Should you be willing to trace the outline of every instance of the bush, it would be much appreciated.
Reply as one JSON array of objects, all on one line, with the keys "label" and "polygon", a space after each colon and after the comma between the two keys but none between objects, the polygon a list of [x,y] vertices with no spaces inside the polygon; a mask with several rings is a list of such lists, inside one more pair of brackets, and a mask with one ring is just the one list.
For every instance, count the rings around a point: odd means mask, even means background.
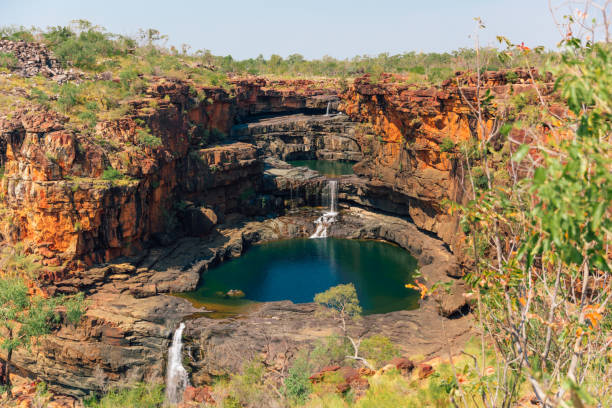
[{"label": "bush", "polygon": [[116,180],[122,178],[123,176],[121,172],[109,166],[106,170],[104,170],[102,175],[102,179],[107,180]]},{"label": "bush", "polygon": [[84,406],[92,408],[157,408],[162,407],[164,400],[164,385],[139,383],[130,388],[112,390],[105,395],[100,399],[93,396],[84,399]]},{"label": "bush", "polygon": [[446,153],[453,152],[456,146],[452,139],[451,139],[447,137],[443,139],[441,144],[440,145],[440,151]]},{"label": "bush", "polygon": [[77,22],[80,33],[77,33],[68,27],[52,27],[44,36],[49,46],[54,52],[57,58],[66,65],[71,62],[76,67],[83,69],[97,70],[101,68],[97,63],[97,57],[109,57],[115,55],[119,55],[121,52],[120,44],[112,40],[112,36],[101,29],[92,25],[86,21],[82,20]]},{"label": "bush", "polygon": [[58,107],[62,112],[67,113],[75,106],[80,103],[80,90],[78,86],[71,83],[66,83],[60,87],[57,102]]},{"label": "bush", "polygon": [[0,68],[6,68],[11,69],[16,67],[18,63],[18,61],[14,55],[13,53],[0,53]]},{"label": "bush", "polygon": [[85,305],[84,296],[81,291],[72,297],[65,300],[64,304],[66,308],[66,318],[68,322],[74,325],[78,324],[82,317],[85,312]]},{"label": "bush", "polygon": [[137,136],[138,144],[144,147],[154,148],[158,148],[162,146],[162,141],[159,137],[152,135],[148,132],[140,128],[137,132]]},{"label": "bush", "polygon": [[270,398],[269,391],[263,384],[264,366],[262,362],[258,360],[253,360],[245,363],[242,368],[242,373],[232,376],[229,384],[230,394],[227,404],[231,404],[231,401],[237,401],[243,404],[238,406],[256,407],[267,406],[266,401]]},{"label": "bush", "polygon": [[31,98],[41,105],[46,106],[48,106],[50,97],[43,91],[37,88],[33,88],[31,91]]},{"label": "bush", "polygon": [[94,112],[87,110],[78,114],[78,118],[89,127],[92,128],[96,125],[98,120],[97,116]]},{"label": "bush", "polygon": [[390,360],[395,357],[399,356],[401,354],[399,349],[392,342],[389,338],[381,335],[375,335],[363,340],[360,347],[360,350],[364,357],[369,361],[375,363],[374,365],[379,365]]},{"label": "bush", "polygon": [[353,354],[352,346],[347,338],[336,335],[331,335],[323,339],[318,341],[310,355],[310,359],[315,368],[319,368],[336,363],[340,363],[344,361],[346,356]]},{"label": "bush", "polygon": [[309,379],[310,367],[306,358],[301,357],[296,359],[293,365],[288,371],[288,375],[284,382],[286,396],[290,399],[299,404],[303,404],[306,400],[312,391],[312,386]]}]

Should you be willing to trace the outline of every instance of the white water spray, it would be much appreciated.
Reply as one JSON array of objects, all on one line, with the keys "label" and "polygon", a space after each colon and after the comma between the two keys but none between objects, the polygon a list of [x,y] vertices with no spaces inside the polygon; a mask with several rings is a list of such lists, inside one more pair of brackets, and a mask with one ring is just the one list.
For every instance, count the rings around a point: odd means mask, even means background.
[{"label": "white water spray", "polygon": [[181,402],[183,393],[185,389],[189,384],[188,374],[182,364],[182,334],[185,327],[185,323],[180,323],[179,327],[174,333],[171,346],[168,351],[168,362],[166,378],[166,398],[169,403],[174,404]]},{"label": "white water spray", "polygon": [[335,222],[337,214],[337,198],[338,184],[337,180],[329,180],[327,187],[329,190],[329,211],[324,212],[315,222],[316,228],[315,232],[309,238],[327,238],[328,234],[328,228]]}]

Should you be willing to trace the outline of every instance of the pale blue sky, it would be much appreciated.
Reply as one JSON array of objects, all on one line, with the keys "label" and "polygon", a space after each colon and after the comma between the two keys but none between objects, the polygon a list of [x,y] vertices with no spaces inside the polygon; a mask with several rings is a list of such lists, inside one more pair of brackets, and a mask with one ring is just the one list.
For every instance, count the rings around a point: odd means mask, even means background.
[{"label": "pale blue sky", "polygon": [[505,35],[515,42],[523,41],[530,46],[542,45],[553,49],[559,38],[545,0],[339,0],[267,0],[166,1],[153,0],[0,0],[0,25],[50,26],[68,24],[70,20],[82,18],[105,27],[112,32],[133,35],[140,28],[155,28],[170,37],[169,45],[191,44],[193,50],[209,49],[216,55],[230,55],[240,59],[276,53],[284,57],[297,52],[308,58],[319,58],[326,55],[342,58],[365,54],[374,55],[385,51],[393,54],[408,51],[448,51],[473,45],[473,40],[467,37],[475,31],[473,17],[480,16],[488,27],[481,35],[483,45],[495,44],[495,35]]}]

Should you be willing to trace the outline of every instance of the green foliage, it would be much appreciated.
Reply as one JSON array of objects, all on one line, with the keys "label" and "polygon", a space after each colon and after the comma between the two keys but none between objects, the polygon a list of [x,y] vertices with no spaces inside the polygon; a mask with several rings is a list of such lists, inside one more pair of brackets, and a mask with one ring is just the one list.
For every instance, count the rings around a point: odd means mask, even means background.
[{"label": "green foliage", "polygon": [[440,145],[440,151],[443,152],[448,153],[453,152],[456,146],[456,145],[451,138],[447,137],[445,137]]},{"label": "green foliage", "polygon": [[[37,295],[30,295],[28,287],[22,277],[15,275],[8,275],[0,279],[0,347],[6,351],[6,360],[10,363],[12,354],[16,349],[29,347],[32,340],[50,333],[52,328],[60,323],[61,317],[57,310],[58,306],[64,302],[64,298],[60,297],[43,298]],[[10,365],[6,367],[7,371]]]},{"label": "green foliage", "polygon": [[66,83],[60,87],[58,97],[56,103],[61,112],[67,113],[78,104],[80,103],[80,87],[71,83]]},{"label": "green foliage", "polygon": [[312,385],[309,380],[310,366],[306,358],[302,357],[295,360],[291,368],[289,369],[288,374],[284,381],[285,393],[289,399],[299,404],[303,404],[306,400],[312,391]]},{"label": "green foliage", "polygon": [[227,399],[228,406],[234,406],[237,401],[243,406],[251,407],[268,406],[267,401],[271,398],[270,391],[264,384],[264,376],[265,368],[262,362],[257,359],[244,362],[241,374],[232,375],[228,386],[230,392]]},{"label": "green foliage", "polygon": [[[612,59],[610,45],[598,44],[582,45],[579,40],[571,39],[565,42],[568,48],[558,69],[556,87],[573,113],[549,121],[546,138],[541,136],[541,112],[546,111],[535,92],[517,94],[512,101],[514,111],[526,134],[535,135],[530,143],[519,146],[510,163],[513,169],[520,169],[519,177],[489,180],[485,173],[488,146],[482,144],[478,155],[468,156],[477,191],[466,206],[458,206],[463,213],[462,222],[476,267],[465,276],[478,298],[478,314],[488,335],[495,341],[498,363],[510,368],[511,375],[503,377],[504,392],[498,402],[507,406],[518,399],[520,386],[528,380],[543,406],[557,406],[569,395],[576,407],[596,398],[598,405],[605,406],[609,399],[601,387],[601,380],[610,370],[610,361],[601,352],[609,340],[607,333],[612,329],[612,315],[609,307],[611,288],[609,248],[611,244],[612,216],[612,159],[609,139],[612,128]],[[471,384],[487,395],[496,395],[496,385],[480,374]],[[501,131],[507,135],[511,128],[507,126]]]},{"label": "green foliage", "polygon": [[378,366],[390,360],[395,357],[398,357],[401,353],[398,347],[387,337],[378,334],[365,339],[361,343],[360,350],[364,358]]},{"label": "green foliage", "polygon": [[78,118],[89,127],[92,128],[97,124],[98,119],[96,113],[92,111],[88,110],[87,110],[78,114]]},{"label": "green foliage", "polygon": [[102,178],[104,180],[108,180],[110,181],[119,179],[123,178],[123,174],[120,171],[113,168],[109,166],[106,170],[103,171]]},{"label": "green foliage", "polygon": [[83,401],[85,407],[94,408],[159,408],[163,406],[164,402],[164,386],[160,384],[151,384],[139,383],[131,387],[112,390],[99,399],[94,396],[90,396]]},{"label": "green foliage", "polygon": [[55,54],[58,59],[66,65],[71,63],[78,68],[92,70],[99,70],[101,67],[97,64],[98,58],[109,57],[119,55],[125,51],[121,49],[119,41],[113,41],[113,35],[106,33],[101,27],[93,26],[88,21],[81,20],[74,23],[76,29],[69,27],[53,27],[43,34],[46,41]]},{"label": "green foliage", "polygon": [[353,283],[347,284],[340,284],[314,296],[314,302],[331,310],[341,315],[349,318],[358,316],[361,314],[362,310],[359,304],[355,287]]},{"label": "green foliage", "polygon": [[36,88],[32,88],[31,93],[31,97],[38,103],[44,106],[48,106],[50,98],[49,97],[43,90]]},{"label": "green foliage", "polygon": [[9,40],[14,41],[18,41],[33,42],[35,39],[32,30],[29,29],[23,26],[16,26],[8,26],[0,27],[0,38]]},{"label": "green foliage", "polygon": [[0,254],[0,268],[6,273],[10,275],[27,277],[32,278],[37,278],[42,266],[40,262],[40,257],[28,252],[22,243],[18,243],[12,246],[8,245],[3,248]]},{"label": "green foliage", "polygon": [[63,303],[66,308],[66,318],[68,322],[74,325],[78,324],[81,320],[85,312],[86,305],[84,299],[84,295],[81,291],[73,296],[64,300]]},{"label": "green foliage", "polygon": [[315,346],[310,354],[310,360],[314,366],[318,369],[328,365],[341,363],[345,360],[346,356],[352,354],[352,347],[348,339],[334,334],[316,342]]},{"label": "green foliage", "polygon": [[4,53],[0,52],[0,68],[6,68],[11,69],[17,67],[18,63],[18,61],[14,55],[13,53]]},{"label": "green foliage", "polygon": [[142,129],[137,129],[137,138],[139,145],[153,149],[158,148],[162,146],[162,140],[158,137],[151,134],[147,131]]}]

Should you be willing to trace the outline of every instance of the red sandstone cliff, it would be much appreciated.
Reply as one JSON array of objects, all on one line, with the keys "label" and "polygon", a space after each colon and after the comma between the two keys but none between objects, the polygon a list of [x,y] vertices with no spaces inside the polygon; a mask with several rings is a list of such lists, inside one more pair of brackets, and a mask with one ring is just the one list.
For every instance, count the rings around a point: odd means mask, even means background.
[{"label": "red sandstone cliff", "polygon": [[[433,232],[457,250],[462,235],[458,228],[458,219],[447,214],[442,203],[446,199],[462,202],[469,189],[464,182],[464,176],[453,154],[441,151],[440,145],[446,138],[457,144],[471,139],[478,140],[480,131],[474,109],[476,93],[476,77],[457,73],[457,78],[445,81],[441,86],[425,88],[403,82],[400,75],[383,75],[377,83],[367,75],[356,79],[351,87],[341,95],[342,101],[340,108],[353,119],[367,124],[363,131],[360,144],[366,158],[355,167],[356,174],[367,177],[384,187],[406,196],[407,212],[419,228]],[[484,73],[481,79],[481,96],[488,90],[493,94],[495,107],[501,106],[511,96],[534,89],[534,79],[544,82],[539,87],[546,97],[552,93],[552,79],[549,75],[541,77],[536,71],[513,71],[511,84],[505,71]],[[493,124],[493,115],[484,116],[489,130]]]}]

